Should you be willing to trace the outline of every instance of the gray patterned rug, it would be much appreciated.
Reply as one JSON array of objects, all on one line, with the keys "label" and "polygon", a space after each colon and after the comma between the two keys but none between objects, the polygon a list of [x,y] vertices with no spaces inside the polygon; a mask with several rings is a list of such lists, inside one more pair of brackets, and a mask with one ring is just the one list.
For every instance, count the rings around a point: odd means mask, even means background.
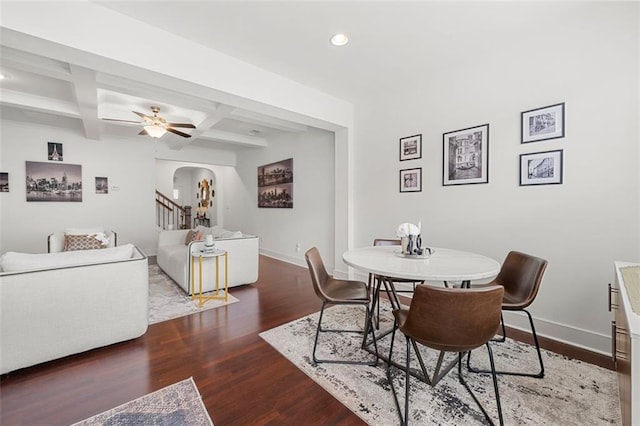
[{"label": "gray patterned rug", "polygon": [[213,426],[213,423],[205,407],[192,377],[185,380],[156,391],[77,423],[71,426],[105,426],[109,425],[128,426],[180,426],[184,425],[197,426]]},{"label": "gray patterned rug", "polygon": [[[544,379],[501,375],[498,380],[505,425],[620,425],[617,383],[614,372],[543,350],[545,373]],[[399,419],[386,374],[386,364],[380,362],[377,367],[330,364],[313,365],[311,355],[318,315],[317,313],[261,333],[261,337],[367,423],[373,425],[388,425],[399,424]],[[410,383],[410,424],[460,425],[483,424],[486,420],[471,397],[460,383],[454,368],[434,388],[412,377]],[[537,359],[534,347],[508,339],[506,343],[491,343],[498,369],[508,367],[536,371]],[[322,359],[335,357],[369,359],[370,355],[359,348],[361,336],[354,334],[323,333],[320,338],[317,357]],[[361,328],[364,321],[364,310],[351,306],[336,306],[324,311],[323,328]],[[466,374],[467,381],[496,423],[498,418],[491,376],[487,374]],[[394,385],[399,394],[400,404],[404,407],[404,373],[392,367]],[[405,340],[401,333],[396,333],[393,359],[399,361],[404,359]],[[485,347],[473,351],[474,366],[489,366]],[[437,353],[429,349],[422,352],[427,368],[433,369]],[[387,303],[382,315],[381,330],[392,326]],[[379,350],[388,355],[391,336],[388,335],[379,342]],[[412,359],[412,366],[418,367],[417,359]]]},{"label": "gray patterned rug", "polygon": [[149,324],[153,324],[159,322],[184,316],[238,302],[238,299],[229,294],[226,302],[223,300],[210,300],[206,302],[202,308],[199,308],[197,300],[193,300],[167,275],[160,269],[158,265],[149,265]]}]

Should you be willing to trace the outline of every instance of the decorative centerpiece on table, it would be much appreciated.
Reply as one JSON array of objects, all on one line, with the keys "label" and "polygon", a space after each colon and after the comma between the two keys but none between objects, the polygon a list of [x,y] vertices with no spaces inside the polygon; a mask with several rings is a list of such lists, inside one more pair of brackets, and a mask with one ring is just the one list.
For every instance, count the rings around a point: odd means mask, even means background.
[{"label": "decorative centerpiece on table", "polygon": [[211,253],[215,252],[215,243],[212,235],[211,234],[207,234],[205,238],[204,249],[203,251],[206,253]]},{"label": "decorative centerpiece on table", "polygon": [[399,254],[404,257],[415,258],[427,258],[433,253],[432,249],[427,247],[422,248],[421,224],[419,221],[417,226],[409,222],[400,224],[396,231],[396,236],[401,239],[401,251]]}]

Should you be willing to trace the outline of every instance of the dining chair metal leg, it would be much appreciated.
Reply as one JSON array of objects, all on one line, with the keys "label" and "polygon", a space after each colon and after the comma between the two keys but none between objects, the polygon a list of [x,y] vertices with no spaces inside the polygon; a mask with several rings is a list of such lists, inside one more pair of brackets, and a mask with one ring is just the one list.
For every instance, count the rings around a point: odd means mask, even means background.
[{"label": "dining chair metal leg", "polygon": [[401,425],[406,425],[406,420],[402,413],[396,390],[393,383],[393,379],[391,375],[392,359],[395,338],[395,334],[397,326],[397,322],[394,322],[394,325],[391,336],[391,340],[388,359],[386,372],[388,381],[391,388],[398,415],[400,420]]},{"label": "dining chair metal leg", "polygon": [[[504,421],[502,413],[497,377],[493,355],[491,348],[488,342],[485,345],[488,351],[491,369],[489,371],[492,375],[494,391],[496,398],[496,403],[499,421],[500,426],[504,425]],[[491,425],[495,425],[494,421],[489,415],[472,390],[464,378],[462,372],[462,359],[465,354],[459,352],[458,359],[458,374],[460,382],[466,389],[478,406],[489,423]],[[468,358],[471,352],[466,353]]]},{"label": "dining chair metal leg", "polygon": [[[526,309],[521,309],[526,313],[528,317],[533,337],[540,369],[537,373],[532,373],[513,371],[504,371],[500,370],[496,371],[496,374],[519,376],[538,378],[543,378],[545,373],[543,361],[539,342],[532,317],[530,313]],[[470,361],[471,355],[467,359],[467,368],[470,372],[477,373],[488,373],[491,371],[475,368],[470,365]],[[503,335],[506,340],[506,334],[503,330]]]},{"label": "dining chair metal leg", "polygon": [[[328,304],[327,302],[323,302],[318,321],[312,355],[313,360],[315,364],[324,363],[347,364],[376,366],[378,359],[378,351],[376,338],[371,317],[369,305],[364,305],[366,310],[366,317],[364,331],[360,330],[334,329],[322,329],[322,320],[325,308]],[[316,356],[316,352],[319,336],[321,332],[344,333],[353,333],[364,334],[365,340],[367,332],[371,332],[375,351],[374,355],[376,360],[372,361],[335,360],[325,359],[318,359]]]}]

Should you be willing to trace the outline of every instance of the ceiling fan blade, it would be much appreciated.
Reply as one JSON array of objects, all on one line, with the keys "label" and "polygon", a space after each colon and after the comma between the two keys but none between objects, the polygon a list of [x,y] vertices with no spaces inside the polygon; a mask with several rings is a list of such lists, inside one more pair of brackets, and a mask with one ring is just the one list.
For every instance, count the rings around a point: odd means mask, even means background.
[{"label": "ceiling fan blade", "polygon": [[134,111],[131,111],[135,114],[139,116],[144,119],[146,119],[150,118],[150,117],[142,113]]},{"label": "ceiling fan blade", "polygon": [[148,135],[147,131],[144,129],[142,131],[137,134],[139,135]]},{"label": "ceiling fan blade", "polygon": [[190,138],[191,136],[191,135],[179,131],[169,127],[165,129],[167,130],[167,131],[175,134],[186,138]]},{"label": "ceiling fan blade", "polygon": [[109,121],[121,122],[128,123],[139,124],[143,124],[143,123],[136,121],[124,120],[118,119],[102,118],[102,120]]},{"label": "ceiling fan blade", "polygon": [[189,128],[195,129],[196,127],[196,126],[190,123],[167,123],[167,126],[170,127]]}]

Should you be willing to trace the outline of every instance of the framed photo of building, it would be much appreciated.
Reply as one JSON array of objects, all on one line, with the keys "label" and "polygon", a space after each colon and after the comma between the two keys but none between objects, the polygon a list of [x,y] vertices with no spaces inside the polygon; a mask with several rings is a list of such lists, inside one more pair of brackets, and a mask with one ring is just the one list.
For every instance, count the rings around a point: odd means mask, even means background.
[{"label": "framed photo of building", "polygon": [[26,161],[26,201],[45,202],[82,202],[82,165],[42,162],[34,162]]},{"label": "framed photo of building", "polygon": [[53,161],[63,161],[63,147],[62,143],[48,142],[48,160]]},{"label": "framed photo of building", "polygon": [[400,139],[400,161],[410,160],[415,159],[421,159],[421,154],[422,134],[406,137]]},{"label": "framed photo of building", "polygon": [[412,169],[406,169],[400,170],[400,192],[422,192],[422,168],[414,168]]},{"label": "framed photo of building", "polygon": [[293,158],[288,159],[258,167],[257,171],[258,191],[258,208],[293,208]]},{"label": "framed photo of building", "polygon": [[485,124],[478,126],[454,131],[443,134],[443,186],[483,183],[488,183],[488,159],[489,137],[489,124]]},{"label": "framed photo of building", "polygon": [[557,184],[561,184],[563,180],[563,150],[556,150],[552,151],[524,154],[520,154],[520,186]]},{"label": "framed photo of building", "polygon": [[558,104],[527,111],[521,113],[521,143],[525,143],[534,142],[552,139],[561,138],[565,136],[565,103]]}]

